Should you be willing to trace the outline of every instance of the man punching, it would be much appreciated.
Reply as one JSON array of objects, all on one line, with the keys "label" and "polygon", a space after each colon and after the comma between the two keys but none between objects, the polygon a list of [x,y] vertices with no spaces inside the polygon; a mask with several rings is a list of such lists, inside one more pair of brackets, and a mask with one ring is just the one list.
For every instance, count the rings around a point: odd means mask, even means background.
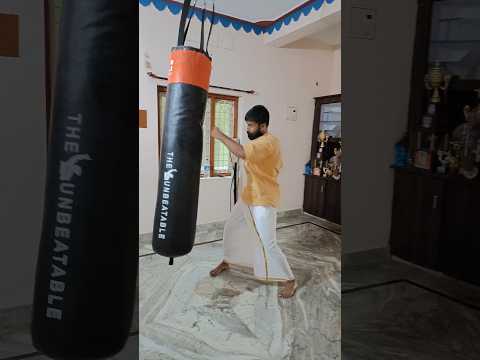
[{"label": "man punching", "polygon": [[290,298],[296,293],[297,283],[286,258],[276,241],[276,218],[280,195],[280,189],[277,178],[282,165],[281,154],[279,140],[268,132],[269,120],[269,112],[263,105],[257,105],[248,111],[245,117],[248,137],[251,141],[242,146],[216,128],[212,130],[212,137],[222,142],[237,157],[244,160],[244,165],[247,178],[247,182],[240,199],[232,210],[230,216],[225,225],[223,237],[224,243],[224,260],[209,274],[214,277],[234,265],[253,268],[254,276],[263,281],[280,283],[284,286],[278,295],[283,298]]}]

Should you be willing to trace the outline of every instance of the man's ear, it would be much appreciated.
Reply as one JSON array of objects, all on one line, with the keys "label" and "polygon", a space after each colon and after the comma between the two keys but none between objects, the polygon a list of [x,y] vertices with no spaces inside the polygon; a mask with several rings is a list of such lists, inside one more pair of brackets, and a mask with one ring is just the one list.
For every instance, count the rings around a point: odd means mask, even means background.
[{"label": "man's ear", "polygon": [[264,124],[260,124],[260,128],[259,126],[261,132],[264,133],[265,133],[267,129],[267,125],[263,123]]}]

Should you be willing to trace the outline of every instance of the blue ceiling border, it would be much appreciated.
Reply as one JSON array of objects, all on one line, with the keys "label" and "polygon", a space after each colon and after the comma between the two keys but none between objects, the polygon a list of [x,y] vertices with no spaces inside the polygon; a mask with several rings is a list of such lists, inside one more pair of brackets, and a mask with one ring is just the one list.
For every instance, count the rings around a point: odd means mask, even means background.
[{"label": "blue ceiling border", "polygon": [[[310,0],[298,8],[296,10],[266,26],[262,26],[254,23],[238,19],[236,19],[220,14],[216,14],[214,21],[215,25],[219,23],[226,28],[231,27],[238,31],[242,30],[248,33],[253,33],[257,35],[266,34],[264,33],[271,34],[275,31],[279,31],[282,27],[287,26],[293,22],[297,22],[302,16],[308,16],[311,12],[320,10],[325,4],[329,5],[335,2],[337,0]],[[171,0],[139,0],[139,3],[143,6],[148,6],[152,4],[157,10],[162,11],[167,9],[174,15],[179,15],[182,9],[182,4]],[[191,9],[189,15],[191,15],[193,10],[195,15],[200,21],[202,16],[202,8],[196,8],[195,10]],[[211,23],[212,17],[212,13],[207,11],[206,17]]]}]

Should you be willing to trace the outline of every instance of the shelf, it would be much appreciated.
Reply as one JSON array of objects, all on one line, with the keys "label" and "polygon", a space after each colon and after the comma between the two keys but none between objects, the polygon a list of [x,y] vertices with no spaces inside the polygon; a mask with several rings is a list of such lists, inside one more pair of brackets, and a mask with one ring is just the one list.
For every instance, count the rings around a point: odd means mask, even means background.
[{"label": "shelf", "polygon": [[479,44],[480,46],[480,40],[435,40],[431,41],[431,44],[438,45],[464,45]]},{"label": "shelf", "polygon": [[480,79],[457,79],[456,81],[451,84],[451,89],[457,91],[470,91],[473,89],[480,89]]},{"label": "shelf", "polygon": [[460,48],[454,48],[453,46],[443,45],[438,44],[431,46],[429,58],[433,61],[440,61],[444,63],[457,63],[463,61],[471,53],[471,49]]},{"label": "shelf", "polygon": [[449,131],[448,129],[444,127],[438,128],[432,127],[434,128],[426,128],[419,126],[417,126],[416,129],[417,132],[428,133],[428,134],[435,133],[448,133]]},{"label": "shelf", "polygon": [[455,0],[451,1],[447,0],[434,0],[434,6],[446,7],[451,8],[457,8],[462,9],[466,7],[480,7],[478,0]]},{"label": "shelf", "polygon": [[333,182],[341,182],[341,178],[338,180],[333,179],[335,178],[330,177],[326,177],[313,175],[303,174],[305,177],[314,178],[319,180],[323,180]]},{"label": "shelf", "polygon": [[459,174],[441,174],[433,172],[429,170],[420,169],[413,166],[403,167],[399,167],[391,166],[390,168],[396,171],[414,174],[421,176],[425,176],[430,177],[437,179],[452,181],[463,181],[469,183],[480,182],[480,175],[475,178],[470,180]]},{"label": "shelf", "polygon": [[477,17],[468,18],[464,17],[456,17],[452,18],[443,18],[438,19],[438,22],[441,23],[449,23],[453,22],[460,23],[468,23],[479,24],[480,26],[480,17],[477,18]]}]

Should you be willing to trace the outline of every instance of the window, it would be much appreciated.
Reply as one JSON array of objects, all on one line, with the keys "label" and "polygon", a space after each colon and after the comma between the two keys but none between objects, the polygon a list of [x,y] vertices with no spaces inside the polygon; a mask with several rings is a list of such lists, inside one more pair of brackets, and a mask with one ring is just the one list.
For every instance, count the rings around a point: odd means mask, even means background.
[{"label": "window", "polygon": [[320,127],[320,131],[324,130],[329,136],[333,136],[335,138],[341,138],[341,103],[337,102],[337,103],[322,104],[321,108]]},{"label": "window", "polygon": [[[230,137],[237,138],[238,106],[238,97],[228,96],[209,93],[206,108],[203,127],[203,145],[201,175],[203,177],[215,177],[230,176],[232,172],[232,164],[229,151],[222,143],[217,140],[214,141],[210,136],[210,129],[216,126],[223,132]],[[158,94],[159,118],[159,148],[161,148],[165,110],[166,102],[166,87],[158,87]]]}]

